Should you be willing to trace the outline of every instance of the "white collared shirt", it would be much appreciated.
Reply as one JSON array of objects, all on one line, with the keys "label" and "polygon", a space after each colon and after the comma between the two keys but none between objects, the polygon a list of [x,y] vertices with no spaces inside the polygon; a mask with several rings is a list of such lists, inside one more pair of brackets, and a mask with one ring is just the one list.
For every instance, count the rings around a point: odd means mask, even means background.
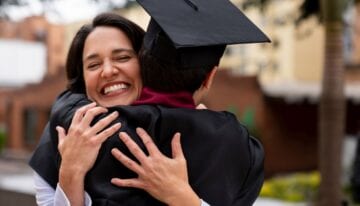
[{"label": "white collared shirt", "polygon": [[[57,184],[57,186],[55,190],[38,174],[34,171],[34,184],[36,192],[36,201],[38,206],[71,206],[69,201],[59,184]],[[87,192],[85,192],[84,200],[85,204],[85,206],[91,206],[92,204],[91,198]],[[205,201],[201,200],[201,205],[199,206],[211,206],[205,202]]]}]

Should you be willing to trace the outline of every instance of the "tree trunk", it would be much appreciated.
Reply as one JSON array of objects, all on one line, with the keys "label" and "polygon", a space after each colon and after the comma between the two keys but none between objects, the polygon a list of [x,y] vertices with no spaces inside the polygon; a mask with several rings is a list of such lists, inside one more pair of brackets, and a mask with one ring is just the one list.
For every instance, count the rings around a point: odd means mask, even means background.
[{"label": "tree trunk", "polygon": [[319,168],[321,175],[321,180],[319,192],[319,197],[318,206],[336,206],[341,205],[342,198],[341,181],[341,166],[342,144],[344,135],[345,113],[344,82],[343,49],[342,37],[343,27],[341,19],[341,15],[337,18],[331,10],[336,8],[341,10],[338,6],[340,0],[323,0],[321,5],[324,13],[325,39],[325,59],[322,86],[322,91],[319,110]]}]

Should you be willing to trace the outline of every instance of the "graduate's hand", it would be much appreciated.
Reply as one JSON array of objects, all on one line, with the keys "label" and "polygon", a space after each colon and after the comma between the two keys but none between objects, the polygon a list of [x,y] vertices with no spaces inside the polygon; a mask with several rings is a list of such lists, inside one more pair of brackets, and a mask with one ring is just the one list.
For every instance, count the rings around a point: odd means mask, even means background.
[{"label": "graduate's hand", "polygon": [[113,178],[111,182],[120,187],[132,187],[142,189],[146,191],[155,198],[171,206],[180,205],[192,205],[196,206],[200,205],[200,200],[194,192],[188,183],[188,179],[186,161],[183,154],[180,141],[180,133],[175,134],[171,143],[172,149],[172,154],[173,158],[169,158],[162,154],[152,140],[152,139],[142,128],[137,128],[137,133],[142,140],[148,151],[149,155],[148,157],[131,138],[124,132],[120,132],[120,138],[126,145],[132,154],[139,160],[140,164],[132,160],[115,148],[112,151],[113,156],[128,168],[138,174],[138,178],[128,179]]},{"label": "graduate's hand", "polygon": [[201,103],[197,105],[196,108],[196,109],[200,110],[203,109],[207,109],[207,106],[205,104]]},{"label": "graduate's hand", "polygon": [[95,103],[91,103],[78,109],[75,113],[70,126],[67,132],[62,127],[58,126],[57,129],[59,141],[58,146],[62,161],[60,169],[72,172],[75,174],[84,175],[91,169],[97,157],[100,148],[103,142],[120,128],[120,123],[117,123],[105,129],[111,122],[117,118],[118,114],[117,112],[112,113],[100,120],[92,126],[89,125],[97,115],[107,112],[106,108],[98,106]]}]

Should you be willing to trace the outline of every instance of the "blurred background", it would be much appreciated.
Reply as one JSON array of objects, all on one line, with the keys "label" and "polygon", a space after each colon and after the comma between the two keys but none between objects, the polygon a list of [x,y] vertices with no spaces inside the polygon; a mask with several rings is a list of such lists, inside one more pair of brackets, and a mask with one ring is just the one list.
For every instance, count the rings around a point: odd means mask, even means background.
[{"label": "blurred background", "polygon": [[[210,109],[231,111],[238,117],[239,122],[247,126],[251,134],[261,141],[265,149],[265,170],[266,180],[256,205],[356,205],[360,200],[360,149],[359,145],[360,125],[360,3],[356,0],[231,0],[273,40],[270,44],[261,44],[228,46],[220,65],[220,69],[210,93],[204,102]],[[97,14],[107,11],[115,12],[124,16],[146,28],[149,18],[145,11],[133,0],[0,0],[0,205],[35,205],[31,176],[31,169],[27,166],[27,162],[36,146],[47,121],[52,104],[58,94],[65,89],[66,82],[64,65],[69,44],[79,27],[88,22]]]}]

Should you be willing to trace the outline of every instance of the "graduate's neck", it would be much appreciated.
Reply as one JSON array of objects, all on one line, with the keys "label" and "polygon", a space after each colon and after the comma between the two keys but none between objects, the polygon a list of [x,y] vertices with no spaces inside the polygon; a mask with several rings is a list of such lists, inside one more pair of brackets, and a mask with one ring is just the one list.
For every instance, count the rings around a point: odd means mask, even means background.
[{"label": "graduate's neck", "polygon": [[193,97],[195,104],[196,105],[200,104],[202,100],[208,93],[210,89],[213,82],[213,80],[217,71],[218,67],[216,65],[207,75],[201,86],[193,93]]},{"label": "graduate's neck", "polygon": [[144,87],[138,100],[137,100],[132,104],[135,105],[162,105],[167,107],[176,108],[190,108],[194,109],[195,107],[194,99],[193,98],[193,94],[187,91],[168,92],[158,91],[155,90],[149,87]]}]

